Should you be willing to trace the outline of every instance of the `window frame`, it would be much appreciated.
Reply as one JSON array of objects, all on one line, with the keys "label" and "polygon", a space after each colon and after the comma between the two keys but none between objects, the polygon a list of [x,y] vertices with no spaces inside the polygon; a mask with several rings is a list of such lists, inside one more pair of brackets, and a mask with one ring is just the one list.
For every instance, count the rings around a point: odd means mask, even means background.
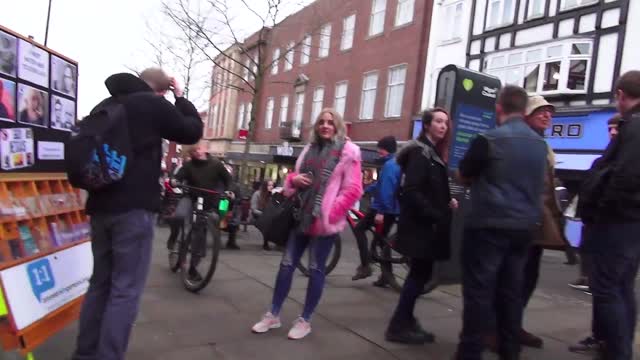
[{"label": "window frame", "polygon": [[[370,20],[368,32],[368,37],[374,37],[380,35],[384,33],[385,22],[387,6],[387,0],[372,0],[371,3],[372,5],[371,10],[371,14],[369,20]],[[376,29],[373,28],[375,22],[376,16],[381,16],[382,19],[380,25],[380,29],[376,32],[372,32]],[[375,6],[379,1],[383,3],[382,9],[377,11]]]},{"label": "window frame", "polygon": [[[447,32],[443,32],[443,36],[447,36],[440,41],[446,43],[451,42],[458,41],[462,39],[462,22],[464,14],[464,1],[457,1],[446,5],[443,9],[445,12],[445,19],[448,24],[453,24],[452,27],[455,31]],[[458,14],[458,7],[460,7],[460,10]],[[456,26],[456,22],[458,23]]]},{"label": "window frame", "polygon": [[279,72],[279,64],[281,55],[281,51],[279,47],[273,50],[272,57],[271,72],[270,70],[271,75],[277,75]]},{"label": "window frame", "polygon": [[[346,110],[346,106],[348,94],[348,80],[343,80],[338,82],[337,82],[335,86],[334,99],[334,108],[344,119],[344,113]],[[340,86],[341,86],[344,85],[345,87],[344,96],[342,96],[338,97],[338,90]],[[339,100],[343,100],[342,109],[338,109],[338,101],[341,101]]]},{"label": "window frame", "polygon": [[300,58],[300,63],[301,65],[305,65],[309,63],[310,61],[311,56],[312,36],[311,34],[306,34],[304,38],[303,38],[301,51]]},{"label": "window frame", "polygon": [[265,111],[265,129],[271,129],[273,125],[273,119],[275,107],[275,98],[273,97],[268,97],[266,106]]},{"label": "window frame", "polygon": [[[312,102],[311,117],[311,122],[315,122],[316,119],[322,111],[324,104],[325,88],[326,87],[322,85],[315,87],[312,96]],[[321,96],[319,101],[316,100],[316,94],[318,90],[322,90],[322,96]],[[318,109],[317,107],[316,109],[316,104],[320,104]]]},{"label": "window frame", "polygon": [[318,57],[321,58],[325,58],[329,56],[330,52],[331,41],[332,25],[331,23],[327,23],[321,27],[320,33]]},{"label": "window frame", "polygon": [[287,50],[285,55],[284,70],[285,72],[289,71],[293,69],[293,64],[295,57],[294,50],[295,46],[295,42],[291,41],[287,44]]},{"label": "window frame", "polygon": [[[370,121],[374,119],[375,115],[375,106],[377,94],[379,79],[379,70],[373,70],[365,73],[363,75],[361,94],[361,99],[359,113],[359,120],[364,121]],[[373,95],[370,112],[370,117],[364,117],[369,114],[364,114],[365,99],[367,94],[373,91]],[[367,83],[366,82],[367,78],[371,76],[375,76],[375,83],[373,87],[369,88],[366,87]]]},{"label": "window frame", "polygon": [[[485,20],[485,31],[493,30],[504,27],[514,25],[515,16],[516,0],[488,0],[487,3],[486,13]],[[496,2],[500,2],[498,14],[500,21],[493,25],[491,20],[493,20],[492,16],[491,7],[492,3]],[[511,10],[508,19],[505,20],[504,8],[506,1],[511,1]]]},{"label": "window frame", "polygon": [[[514,85],[525,86],[524,82],[530,68],[538,67],[538,73],[536,86],[536,90],[532,92],[528,89],[531,93],[541,95],[568,94],[587,94],[590,82],[594,80],[590,76],[591,66],[593,66],[593,39],[577,38],[570,38],[559,41],[555,41],[526,48],[499,52],[486,57],[487,64],[491,65],[493,58],[503,56],[508,59],[510,55],[522,53],[521,62],[516,64],[511,64],[507,61],[505,66],[494,68],[490,66],[484,69],[485,72],[499,77],[505,84],[507,72],[520,67],[522,76],[520,81]],[[570,65],[572,61],[580,61],[582,60],[586,61],[584,86],[584,89],[569,89],[569,85]],[[558,74],[558,88],[555,90],[544,90],[544,84],[548,66],[556,62],[560,62],[560,71]],[[589,50],[587,54],[572,54],[572,49],[574,44],[589,44]],[[548,50],[558,46],[562,46],[560,53],[555,56],[549,56]],[[532,53],[539,53],[540,57],[532,58],[529,55]]]},{"label": "window frame", "polygon": [[[577,4],[576,5],[568,6],[566,4],[567,0],[557,0],[561,3],[559,8],[560,12],[564,12],[569,11],[580,8],[590,6],[596,4],[600,3],[599,2],[598,0],[576,0]],[[583,2],[585,3],[580,3]]]},{"label": "window frame", "polygon": [[[285,126],[283,125],[287,123],[288,118],[289,100],[289,96],[288,94],[286,95],[282,95],[280,98],[280,106],[279,121],[279,125],[280,127]],[[286,103],[286,107],[282,105]]]},{"label": "window frame", "polygon": [[[545,16],[547,3],[550,0],[527,0],[527,4],[525,21],[527,21],[542,18]],[[537,1],[540,2],[541,6],[541,13],[539,13],[533,14],[534,5]]]},{"label": "window frame", "polygon": [[[304,121],[304,113],[305,95],[305,90],[300,90],[295,92],[294,103],[294,108],[293,121],[294,125],[299,123],[300,127]],[[300,104],[298,101],[301,99]]]},{"label": "window frame", "polygon": [[245,110],[245,105],[244,103],[240,103],[237,113],[237,128],[238,130],[243,129],[242,125],[244,124]]},{"label": "window frame", "polygon": [[[343,18],[342,24],[343,28],[340,45],[340,51],[346,51],[352,49],[354,41],[355,34],[356,18],[356,14],[352,14]],[[351,28],[347,28],[347,22],[349,19],[353,19]],[[350,40],[347,47],[346,41],[347,36]],[[350,34],[346,34],[349,30]]]},{"label": "window frame", "polygon": [[[408,66],[405,62],[405,64],[400,64],[389,67],[388,71],[387,84],[387,88],[385,100],[385,110],[384,115],[386,119],[395,118],[400,118],[402,115],[402,108],[404,100],[406,82],[407,76]],[[389,112],[396,109],[390,109],[390,100],[392,88],[397,86],[401,86],[401,92],[399,110],[398,114]],[[404,75],[403,79],[401,83],[392,83],[392,75],[394,70],[404,69]]]},{"label": "window frame", "polygon": [[[412,23],[414,19],[415,13],[415,0],[398,0],[396,8],[396,13],[394,21],[394,27],[400,27],[405,26]],[[401,8],[403,5],[407,5],[409,3],[412,5],[408,6],[411,10],[409,14],[405,20],[404,18],[404,22],[400,23]]]}]

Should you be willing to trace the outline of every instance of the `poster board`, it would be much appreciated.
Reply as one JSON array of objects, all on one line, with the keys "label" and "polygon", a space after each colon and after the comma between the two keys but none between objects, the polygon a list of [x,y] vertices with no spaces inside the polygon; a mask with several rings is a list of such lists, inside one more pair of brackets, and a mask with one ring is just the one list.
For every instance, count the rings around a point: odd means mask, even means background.
[{"label": "poster board", "polygon": [[71,127],[75,125],[77,117],[77,97],[78,63],[6,28],[0,26],[0,174],[5,173],[25,172],[34,173],[39,172],[52,173],[64,171],[64,144],[70,133]]},{"label": "poster board", "polygon": [[[451,120],[451,135],[448,154],[449,180],[452,197],[459,201],[459,210],[453,213],[451,232],[451,253],[456,255],[460,252],[464,226],[464,215],[469,206],[470,197],[466,188],[455,181],[456,173],[460,162],[469,148],[472,140],[479,134],[496,127],[495,114],[495,105],[501,84],[498,78],[454,65],[448,65],[442,69],[438,77],[435,106],[442,107],[449,112]],[[460,283],[461,277],[460,258],[453,255],[449,261],[438,263],[436,270],[436,276],[441,283]]]},{"label": "poster board", "polygon": [[6,28],[0,26],[0,345],[5,350],[16,350],[32,359],[31,351],[77,318],[92,269],[91,246],[89,240],[89,221],[84,211],[86,193],[72,187],[64,175],[64,145],[76,120],[78,63]]}]

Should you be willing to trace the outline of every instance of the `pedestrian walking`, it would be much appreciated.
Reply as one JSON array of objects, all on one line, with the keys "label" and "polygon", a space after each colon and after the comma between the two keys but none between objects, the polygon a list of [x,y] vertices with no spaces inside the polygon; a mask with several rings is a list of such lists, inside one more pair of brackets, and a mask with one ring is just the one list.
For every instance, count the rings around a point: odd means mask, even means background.
[{"label": "pedestrian walking", "polygon": [[430,343],[435,340],[434,335],[424,330],[414,315],[415,304],[425,285],[431,278],[435,261],[446,260],[450,257],[450,242],[451,208],[457,208],[457,201],[450,196],[447,165],[437,148],[449,135],[449,114],[443,109],[437,108],[423,112],[422,118],[422,131],[417,140],[410,141],[398,154],[397,161],[402,170],[403,178],[399,191],[400,205],[400,216],[398,222],[398,240],[394,247],[396,251],[411,258],[409,272],[404,284],[398,303],[388,326],[385,336],[388,341],[412,344]]},{"label": "pedestrian walking", "polygon": [[[367,213],[363,219],[359,221],[354,231],[357,242],[360,259],[360,264],[357,269],[355,274],[352,278],[354,281],[366,278],[372,275],[372,270],[370,264],[369,245],[366,233],[372,226],[382,224],[382,236],[386,237],[394,224],[399,213],[399,206],[397,198],[397,192],[400,181],[401,171],[399,166],[396,161],[395,156],[397,145],[396,137],[390,136],[386,136],[378,141],[377,145],[378,161],[382,166],[377,182],[367,187],[365,191],[373,194],[373,201]],[[386,286],[386,282],[380,274],[380,278],[374,282],[374,285],[381,287]]]},{"label": "pedestrian walking", "polygon": [[299,222],[291,232],[276,280],[270,311],[264,315],[262,319],[251,328],[254,333],[263,333],[281,326],[280,311],[290,289],[294,272],[304,252],[308,247],[310,260],[309,267],[310,273],[305,302],[302,314],[294,323],[288,334],[289,339],[302,339],[311,332],[311,318],[324,290],[326,260],[339,233],[345,228],[347,212],[362,195],[362,181],[360,149],[346,138],[346,126],[340,114],[333,109],[323,109],[314,123],[309,143],[303,150],[297,161],[294,172],[288,175],[285,182],[285,197],[300,196]]},{"label": "pedestrian walking", "polygon": [[543,217],[543,192],[548,150],[544,139],[527,125],[524,120],[528,97],[526,91],[520,87],[508,85],[500,91],[496,105],[496,118],[498,127],[476,137],[459,166],[461,181],[471,185],[471,209],[465,221],[465,230],[462,248],[463,288],[463,327],[457,356],[458,360],[480,360],[485,345],[484,336],[492,330],[491,325],[496,322],[498,337],[498,352],[502,360],[518,359],[520,351],[519,334],[522,327],[524,268],[535,231],[539,228]]},{"label": "pedestrian walking", "polygon": [[[85,209],[91,217],[91,242],[94,262],[93,271],[80,315],[77,343],[73,360],[124,360],[132,327],[138,312],[140,299],[146,280],[150,264],[153,235],[155,223],[154,214],[160,209],[161,201],[158,181],[161,171],[161,142],[163,138],[185,144],[194,144],[201,138],[203,125],[196,108],[185,98],[179,84],[159,69],[147,69],[137,77],[131,74],[115,74],[106,79],[105,84],[111,96],[95,108],[117,100],[124,105],[129,136],[135,157],[135,166],[130,166],[122,179],[116,183],[96,191],[90,191]],[[170,89],[175,97],[175,106],[163,97]]]},{"label": "pedestrian walking", "polygon": [[[271,180],[262,182],[258,190],[253,193],[250,202],[251,216],[253,221],[256,221],[262,214],[265,209],[271,198],[271,193],[274,188],[274,182]],[[271,248],[269,245],[268,240],[265,236],[263,239],[263,249],[270,252]]]}]

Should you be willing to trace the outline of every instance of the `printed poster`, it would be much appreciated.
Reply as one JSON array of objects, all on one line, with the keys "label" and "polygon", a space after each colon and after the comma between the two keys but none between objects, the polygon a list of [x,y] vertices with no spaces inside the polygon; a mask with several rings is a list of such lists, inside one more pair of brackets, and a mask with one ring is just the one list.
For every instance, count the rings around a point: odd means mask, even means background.
[{"label": "printed poster", "polygon": [[16,86],[15,82],[8,80],[4,79],[0,79],[0,121],[8,121],[15,122],[16,118],[15,100],[16,98]]},{"label": "printed poster", "polygon": [[18,77],[22,79],[44,87],[48,87],[49,69],[49,54],[44,50],[24,40],[19,39]]},{"label": "printed poster", "polygon": [[29,167],[34,165],[34,147],[33,130],[29,128],[12,128],[8,129],[0,129],[0,167],[4,170],[11,170]]},{"label": "printed poster", "polygon": [[23,84],[18,84],[18,122],[35,126],[48,127],[48,118],[47,114],[48,110],[48,93],[30,86]]},{"label": "printed poster", "polygon": [[76,97],[77,74],[77,70],[76,66],[52,54],[51,59],[51,89],[74,98]]},{"label": "printed poster", "polygon": [[75,125],[76,113],[76,107],[74,101],[54,95],[51,95],[51,117],[50,124],[51,128],[66,131],[71,131],[71,128]]},{"label": "printed poster", "polygon": [[17,66],[17,38],[11,35],[4,32],[0,31],[0,74],[8,75],[15,78]]}]

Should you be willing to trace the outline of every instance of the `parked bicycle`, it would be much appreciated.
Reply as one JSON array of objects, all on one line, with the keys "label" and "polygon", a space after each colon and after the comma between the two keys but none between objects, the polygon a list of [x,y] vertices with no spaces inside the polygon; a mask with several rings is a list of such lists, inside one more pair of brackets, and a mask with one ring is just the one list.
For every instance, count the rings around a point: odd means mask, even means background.
[{"label": "parked bicycle", "polygon": [[196,293],[208,285],[215,272],[221,247],[221,230],[220,226],[221,220],[225,217],[228,210],[229,202],[226,195],[215,191],[183,185],[178,185],[185,195],[191,194],[196,196],[189,229],[185,232],[185,222],[181,223],[178,236],[175,242],[169,246],[169,252],[168,256],[170,271],[175,272],[180,270],[183,284],[187,290]]}]

